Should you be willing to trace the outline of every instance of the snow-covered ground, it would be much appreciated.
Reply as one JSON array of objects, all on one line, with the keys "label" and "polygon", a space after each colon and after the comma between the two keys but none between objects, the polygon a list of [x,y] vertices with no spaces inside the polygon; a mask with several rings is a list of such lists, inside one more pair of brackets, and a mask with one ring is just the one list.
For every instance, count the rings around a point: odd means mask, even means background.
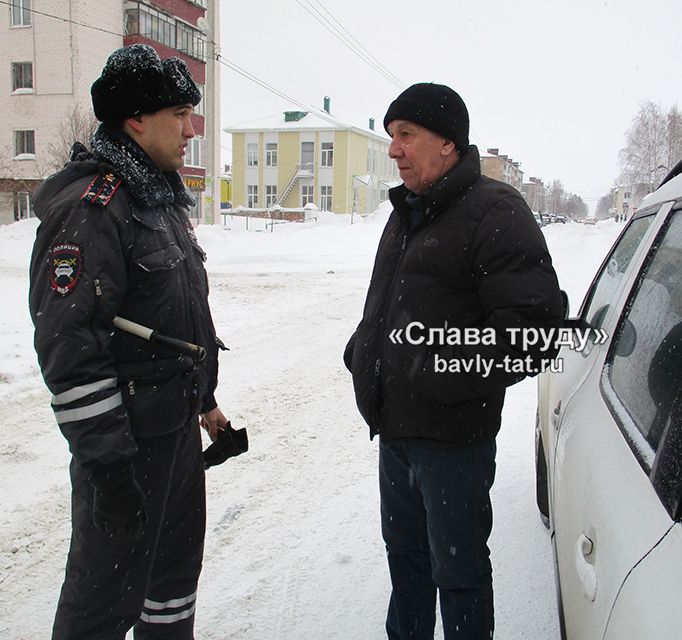
[{"label": "snow-covered ground", "polygon": [[[384,206],[376,215],[350,223],[349,216],[324,217],[315,223],[280,225],[271,233],[252,221],[248,233],[239,219],[228,222],[233,228],[199,227],[196,232],[209,257],[212,307],[219,334],[232,350],[221,355],[222,378],[216,395],[235,427],[249,427],[250,452],[208,472],[208,530],[197,617],[197,638],[204,640],[381,640],[389,583],[380,531],[377,480],[377,442],[369,442],[366,428],[356,410],[349,377],[340,358],[346,341],[359,319],[376,246],[387,212]],[[27,309],[27,267],[36,224],[32,219],[0,228],[0,288],[4,299],[0,327],[0,638],[11,640],[48,639],[62,576],[69,535],[68,451],[54,420],[32,347],[32,327]],[[530,379],[509,390],[498,446],[498,470],[493,492],[495,523],[491,540],[498,640],[554,640],[559,638],[550,544],[535,508],[533,458],[535,383]],[[576,312],[596,268],[622,226],[605,222],[592,226],[569,224],[543,228],[562,283]]]}]

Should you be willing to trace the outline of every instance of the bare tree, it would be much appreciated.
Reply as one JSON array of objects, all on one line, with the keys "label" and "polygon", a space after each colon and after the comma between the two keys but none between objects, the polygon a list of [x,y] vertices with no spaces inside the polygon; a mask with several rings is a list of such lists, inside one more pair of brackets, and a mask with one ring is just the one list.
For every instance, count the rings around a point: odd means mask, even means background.
[{"label": "bare tree", "polygon": [[[32,191],[35,180],[29,177],[25,177],[19,169],[19,166],[10,152],[6,149],[0,148],[0,182],[4,188],[0,188],[0,191]],[[17,188],[7,188],[8,184],[12,184]]]},{"label": "bare tree", "polygon": [[666,168],[670,171],[682,158],[682,115],[675,104],[666,115]]},{"label": "bare tree", "polygon": [[626,134],[626,146],[620,151],[621,181],[632,185],[639,184],[648,185],[649,191],[653,190],[679,158],[682,153],[682,117],[675,105],[666,114],[659,104],[649,101],[642,105]]},{"label": "bare tree", "polygon": [[613,186],[610,191],[599,199],[595,211],[595,217],[598,219],[605,219],[611,216],[610,212],[614,205],[617,191],[617,187]]},{"label": "bare tree", "polygon": [[588,211],[588,207],[581,197],[575,194],[568,194],[568,195],[563,206],[563,213],[572,218],[583,218],[587,217]]},{"label": "bare tree", "polygon": [[549,186],[546,198],[546,211],[551,214],[555,214],[562,213],[566,197],[566,194],[563,185],[560,180],[553,180]]},{"label": "bare tree", "polygon": [[14,162],[10,149],[4,146],[0,146],[0,179],[11,179],[17,177],[18,173],[16,169],[16,162]]},{"label": "bare tree", "polygon": [[72,111],[68,118],[61,124],[55,140],[48,145],[47,150],[51,169],[58,170],[69,160],[71,149],[75,142],[80,142],[87,146],[99,124],[91,112],[82,110],[78,103]]}]

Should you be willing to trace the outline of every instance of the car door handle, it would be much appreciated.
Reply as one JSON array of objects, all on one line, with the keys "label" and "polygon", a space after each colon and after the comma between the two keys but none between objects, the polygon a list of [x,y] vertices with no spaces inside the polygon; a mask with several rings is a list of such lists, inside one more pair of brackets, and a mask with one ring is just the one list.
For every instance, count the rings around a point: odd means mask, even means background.
[{"label": "car door handle", "polygon": [[577,541],[575,551],[575,561],[577,573],[579,579],[583,590],[585,594],[591,601],[595,601],[597,590],[597,578],[595,568],[593,563],[594,559],[594,543],[585,533],[581,533]]},{"label": "car door handle", "polygon": [[560,421],[561,411],[562,404],[560,400],[552,412],[551,418],[552,426],[558,430]]}]

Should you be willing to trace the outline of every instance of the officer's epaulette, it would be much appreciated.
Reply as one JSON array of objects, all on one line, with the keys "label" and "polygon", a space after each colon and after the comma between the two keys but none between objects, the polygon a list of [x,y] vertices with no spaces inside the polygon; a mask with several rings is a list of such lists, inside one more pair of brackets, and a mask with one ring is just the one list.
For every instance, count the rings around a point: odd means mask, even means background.
[{"label": "officer's epaulette", "polygon": [[103,174],[99,174],[95,177],[86,189],[81,198],[85,202],[89,204],[101,207],[106,207],[123,180],[112,174],[112,173]]}]

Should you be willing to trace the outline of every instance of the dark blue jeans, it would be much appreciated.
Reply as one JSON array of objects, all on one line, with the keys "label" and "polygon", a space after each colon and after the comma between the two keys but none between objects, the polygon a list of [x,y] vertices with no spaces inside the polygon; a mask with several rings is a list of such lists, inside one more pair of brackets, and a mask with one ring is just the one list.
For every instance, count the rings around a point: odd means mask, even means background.
[{"label": "dark blue jeans", "polygon": [[389,640],[430,640],[434,638],[436,595],[438,590],[445,640],[490,640],[494,627],[492,573],[487,542],[492,526],[492,512],[489,494],[494,479],[496,446],[494,437],[474,443],[456,446],[427,440],[396,440],[381,442],[379,461],[382,531],[387,550],[392,589],[386,624]]}]

